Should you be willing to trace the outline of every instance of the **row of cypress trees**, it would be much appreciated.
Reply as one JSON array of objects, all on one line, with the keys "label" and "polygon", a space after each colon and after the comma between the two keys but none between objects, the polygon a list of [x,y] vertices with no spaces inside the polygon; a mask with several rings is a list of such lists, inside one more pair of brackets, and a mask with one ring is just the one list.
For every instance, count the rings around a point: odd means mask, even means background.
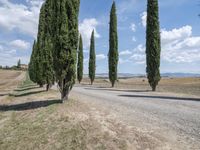
[{"label": "row of cypress trees", "polygon": [[[80,83],[83,77],[83,44],[81,34],[79,40],[78,38],[78,19],[80,0],[46,0],[41,8],[39,22],[37,40],[34,41],[32,54],[29,65],[29,72],[31,80],[41,86],[45,85],[47,90],[56,82],[61,93],[61,97],[63,101],[68,99],[69,93],[75,83],[76,77],[77,48],[78,50],[77,79]],[[148,0],[147,15],[146,47],[147,75],[152,90],[155,91],[160,78],[160,73],[159,69],[160,65],[160,50],[161,52],[160,41],[159,16],[158,13],[158,0]],[[117,23],[116,6],[114,1],[110,13],[109,47],[108,57],[109,71],[109,78],[113,88],[117,79],[118,57],[118,44]],[[94,29],[91,37],[89,67],[89,76],[92,84],[95,78],[96,64],[95,46]],[[78,46],[78,42],[79,41],[79,48]]]},{"label": "row of cypress trees", "polygon": [[[109,78],[113,88],[117,79],[118,58],[118,43],[117,24],[116,5],[114,1],[113,3],[110,14],[110,21],[109,40],[109,50],[108,54],[109,74]],[[95,46],[95,42],[94,29],[92,32],[90,44],[89,64],[89,76],[91,83],[92,85],[93,83],[95,78],[96,68],[96,61]],[[78,59],[77,72],[77,76],[79,83],[81,82],[83,75],[83,51],[82,38],[80,34],[79,45]]]},{"label": "row of cypress trees", "polygon": [[33,49],[29,65],[29,71],[30,79],[34,82],[41,86],[46,85],[48,90],[54,82],[58,83],[58,87],[61,93],[61,97],[63,101],[68,99],[69,93],[73,86],[75,82],[76,76],[76,59],[78,40],[78,19],[80,0],[46,0],[42,6],[40,12],[37,41],[36,39],[33,45]]},{"label": "row of cypress trees", "polygon": [[[156,88],[161,78],[160,75],[160,61],[161,45],[160,34],[159,15],[158,0],[148,0],[147,9],[147,19],[146,40],[146,60],[147,66],[146,68],[147,76],[149,83],[152,88],[153,91],[156,91]],[[118,40],[117,27],[117,23],[116,6],[114,1],[113,3],[110,14],[110,20],[109,41],[109,51],[108,55],[109,73],[109,79],[112,85],[113,88],[117,79],[118,57]],[[95,46],[94,35],[94,31],[92,32],[90,49],[89,68],[89,77],[91,81],[91,85],[93,83],[95,76],[95,71],[96,67],[95,62]],[[81,73],[82,76],[83,66],[78,65],[78,76]],[[83,54],[81,53],[79,59],[83,58]],[[81,82],[82,78],[78,77],[79,82]],[[82,44],[82,39],[80,39],[80,43]],[[81,67],[81,72],[80,70]]]}]

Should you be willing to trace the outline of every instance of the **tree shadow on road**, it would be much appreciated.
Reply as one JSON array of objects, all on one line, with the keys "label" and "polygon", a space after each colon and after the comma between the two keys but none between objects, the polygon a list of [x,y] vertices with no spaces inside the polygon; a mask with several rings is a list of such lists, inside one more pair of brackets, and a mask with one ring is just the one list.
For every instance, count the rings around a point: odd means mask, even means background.
[{"label": "tree shadow on road", "polygon": [[136,98],[144,98],[155,99],[159,99],[174,100],[189,101],[193,101],[200,102],[200,98],[195,98],[183,97],[179,97],[165,96],[155,96],[141,95],[118,95],[118,96],[123,97],[127,97],[131,98],[129,97]]},{"label": "tree shadow on road", "polygon": [[111,91],[124,92],[137,92],[135,93],[144,92],[150,92],[150,90],[136,90],[122,89],[115,89],[109,88],[105,87],[107,88],[103,87],[98,87],[92,88],[93,87],[89,88],[85,88],[83,89],[90,90],[95,90],[100,91],[98,90],[107,91]]},{"label": "tree shadow on road", "polygon": [[45,100],[43,101],[36,101],[23,103],[19,104],[5,105],[0,105],[0,112],[11,111],[22,111],[36,109],[44,107],[47,107],[51,105],[63,103],[62,102],[61,100]]}]

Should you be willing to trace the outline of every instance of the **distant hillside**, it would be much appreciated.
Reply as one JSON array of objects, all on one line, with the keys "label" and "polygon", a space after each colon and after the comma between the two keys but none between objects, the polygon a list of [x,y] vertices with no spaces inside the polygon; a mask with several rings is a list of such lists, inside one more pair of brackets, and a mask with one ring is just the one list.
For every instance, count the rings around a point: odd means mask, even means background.
[{"label": "distant hillside", "polygon": [[[162,73],[161,76],[164,77],[200,77],[200,74],[186,73]],[[123,73],[119,73],[118,76],[120,78],[124,78],[139,77],[146,77],[146,75],[144,74],[139,74]],[[95,77],[102,78],[108,78],[108,74],[106,73],[100,73],[95,75],[97,76]],[[86,77],[89,75],[85,75]]]}]

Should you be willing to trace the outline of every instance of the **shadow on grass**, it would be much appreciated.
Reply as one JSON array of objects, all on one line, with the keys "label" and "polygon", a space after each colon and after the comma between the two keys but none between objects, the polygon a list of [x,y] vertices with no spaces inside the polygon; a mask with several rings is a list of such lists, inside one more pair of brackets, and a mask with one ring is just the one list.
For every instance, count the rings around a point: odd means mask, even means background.
[{"label": "shadow on grass", "polygon": [[47,91],[45,90],[41,90],[39,91],[32,91],[24,93],[18,94],[10,94],[10,96],[19,97],[21,97],[31,95],[40,93],[45,92]]},{"label": "shadow on grass", "polygon": [[92,88],[93,87],[89,88],[85,88],[83,89],[90,90],[95,90],[100,91],[98,90],[107,91],[112,91],[125,92],[139,92],[137,93],[142,92],[150,92],[150,90],[130,90],[126,89],[128,90],[122,89],[124,90],[116,89],[102,87],[98,87]]},{"label": "shadow on grass", "polygon": [[44,107],[47,107],[51,105],[57,104],[61,104],[63,102],[60,100],[43,100],[45,101],[40,101],[28,102],[19,104],[7,105],[0,105],[0,110],[1,112],[8,111],[22,111],[36,109]]},{"label": "shadow on grass", "polygon": [[18,92],[22,91],[26,91],[34,89],[37,89],[41,87],[36,87],[32,86],[34,87],[21,88],[13,90],[16,91],[20,91]]},{"label": "shadow on grass", "polygon": [[33,84],[30,84],[26,85],[22,85],[18,88],[29,88],[38,86],[39,88],[39,85]]},{"label": "shadow on grass", "polygon": [[154,99],[158,99],[173,100],[188,101],[193,101],[200,102],[200,98],[195,98],[183,97],[179,97],[165,96],[154,96],[140,95],[117,95],[121,97],[137,98],[145,98]]},{"label": "shadow on grass", "polygon": [[2,93],[1,92],[0,97],[2,96],[6,96],[10,94],[8,93]]}]

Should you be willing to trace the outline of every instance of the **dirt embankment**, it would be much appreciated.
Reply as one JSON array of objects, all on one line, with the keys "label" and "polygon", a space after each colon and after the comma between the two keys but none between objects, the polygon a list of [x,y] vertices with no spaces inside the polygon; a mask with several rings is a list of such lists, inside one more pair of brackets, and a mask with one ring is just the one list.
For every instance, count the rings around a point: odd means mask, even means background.
[{"label": "dirt embankment", "polygon": [[25,72],[21,71],[16,71],[4,70],[0,70],[0,97],[3,96],[7,95],[17,87],[17,85],[18,85],[22,82],[25,77]]}]

